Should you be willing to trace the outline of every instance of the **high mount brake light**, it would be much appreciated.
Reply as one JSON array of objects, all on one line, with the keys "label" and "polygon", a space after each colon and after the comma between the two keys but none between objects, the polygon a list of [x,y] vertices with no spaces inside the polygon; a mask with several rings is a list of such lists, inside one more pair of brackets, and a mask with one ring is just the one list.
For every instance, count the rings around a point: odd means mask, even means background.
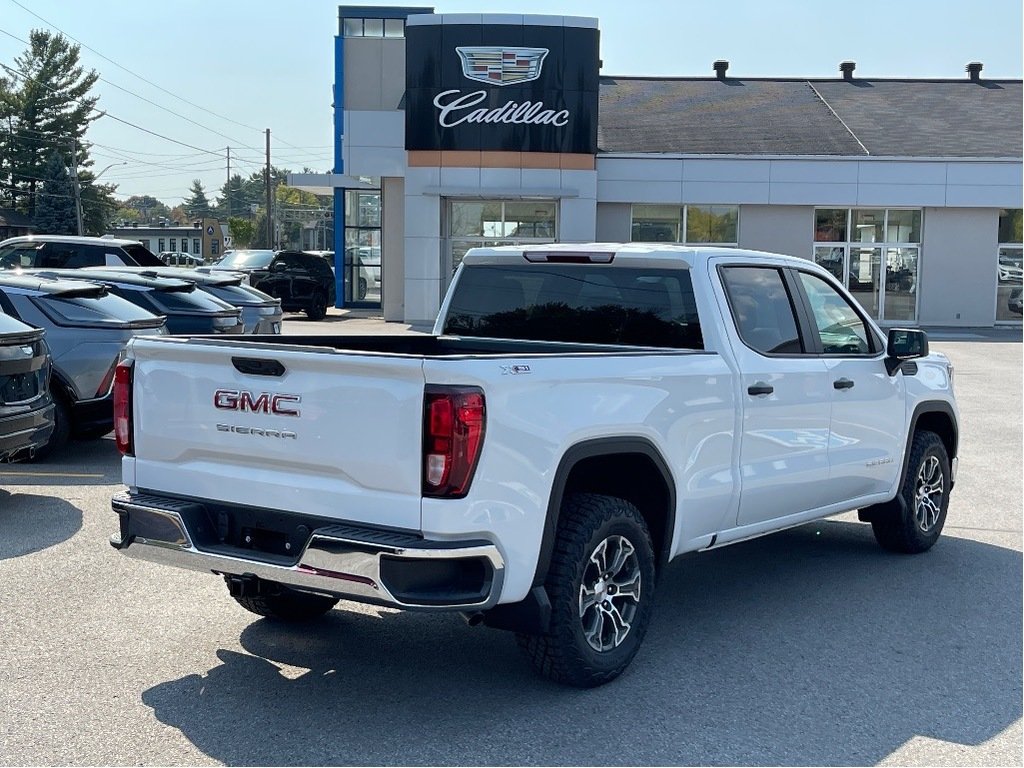
[{"label": "high mount brake light", "polygon": [[607,252],[570,252],[566,251],[538,252],[532,251],[524,253],[524,258],[531,263],[600,263],[607,264],[614,262],[614,254]]},{"label": "high mount brake light", "polygon": [[116,367],[114,373],[113,398],[114,430],[116,447],[124,455],[133,455],[132,396],[133,363],[129,361],[122,361]]},{"label": "high mount brake light", "polygon": [[431,386],[426,389],[424,399],[423,458],[422,492],[425,497],[460,498],[466,496],[479,458],[485,433],[486,411],[483,391],[478,387]]}]

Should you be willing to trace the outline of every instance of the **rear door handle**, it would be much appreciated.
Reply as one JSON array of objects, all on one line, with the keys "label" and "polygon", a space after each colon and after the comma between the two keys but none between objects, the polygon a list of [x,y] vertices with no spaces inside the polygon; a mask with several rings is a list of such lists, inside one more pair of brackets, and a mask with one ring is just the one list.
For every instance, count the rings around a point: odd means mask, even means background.
[{"label": "rear door handle", "polygon": [[774,391],[774,387],[761,381],[757,381],[754,385],[748,386],[747,391],[749,395],[757,396],[762,395],[771,395]]},{"label": "rear door handle", "polygon": [[834,381],[833,385],[836,390],[842,390],[854,388],[855,382],[846,378],[842,378]]}]

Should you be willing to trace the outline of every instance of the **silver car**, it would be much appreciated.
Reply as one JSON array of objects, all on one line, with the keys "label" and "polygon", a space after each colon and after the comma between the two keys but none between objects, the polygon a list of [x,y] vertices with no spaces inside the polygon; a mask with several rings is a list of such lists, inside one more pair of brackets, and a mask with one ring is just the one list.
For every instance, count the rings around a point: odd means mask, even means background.
[{"label": "silver car", "polygon": [[49,440],[35,455],[40,458],[63,446],[71,436],[86,438],[98,437],[110,431],[113,423],[112,392],[114,369],[122,356],[125,344],[135,335],[165,334],[165,319],[110,293],[105,286],[81,280],[63,280],[0,272],[0,310],[31,326],[44,329],[52,357],[53,365],[50,387],[54,403],[54,428]]}]

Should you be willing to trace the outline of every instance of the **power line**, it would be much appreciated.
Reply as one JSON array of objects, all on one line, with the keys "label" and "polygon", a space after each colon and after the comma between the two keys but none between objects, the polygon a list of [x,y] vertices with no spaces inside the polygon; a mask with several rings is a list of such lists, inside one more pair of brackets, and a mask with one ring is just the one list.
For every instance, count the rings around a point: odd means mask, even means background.
[{"label": "power line", "polygon": [[[217,157],[221,157],[220,153],[177,140],[118,117],[108,112],[86,104],[76,99],[68,99],[82,106],[86,106],[101,117],[108,117],[113,120],[164,140]],[[34,82],[39,85],[54,93],[60,92],[37,79],[0,63],[0,67],[13,76],[19,78],[25,82]],[[10,35],[4,30],[0,29],[4,33]]]}]

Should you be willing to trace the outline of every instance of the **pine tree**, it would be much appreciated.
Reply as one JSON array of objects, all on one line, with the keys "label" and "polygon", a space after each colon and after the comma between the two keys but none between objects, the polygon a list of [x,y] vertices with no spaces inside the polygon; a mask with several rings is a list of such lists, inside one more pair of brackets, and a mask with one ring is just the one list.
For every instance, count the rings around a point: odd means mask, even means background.
[{"label": "pine tree", "polygon": [[9,143],[10,184],[14,189],[16,207],[32,215],[36,205],[36,191],[51,153],[60,152],[66,166],[74,161],[80,169],[91,165],[84,136],[89,124],[102,114],[94,110],[98,97],[87,95],[99,76],[94,70],[85,71],[80,61],[80,48],[62,35],[46,30],[34,30],[30,33],[29,48],[14,60],[12,84],[6,97],[8,117],[6,129]]},{"label": "pine tree", "polygon": [[204,188],[200,179],[194,179],[190,191],[190,197],[186,198],[183,204],[184,209],[193,217],[206,217],[211,215],[211,206],[206,196]]},{"label": "pine tree", "polygon": [[77,218],[75,208],[74,187],[60,154],[52,151],[44,167],[42,184],[36,195],[37,201],[33,224],[35,231],[39,234],[55,234],[62,235],[77,234]]}]

